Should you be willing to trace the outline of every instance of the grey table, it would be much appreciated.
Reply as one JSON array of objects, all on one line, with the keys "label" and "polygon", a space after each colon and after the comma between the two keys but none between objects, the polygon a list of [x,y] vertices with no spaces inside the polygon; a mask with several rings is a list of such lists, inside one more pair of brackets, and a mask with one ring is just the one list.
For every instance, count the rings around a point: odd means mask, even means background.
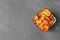
[{"label": "grey table", "polygon": [[[60,40],[60,0],[0,0],[0,40]],[[32,20],[33,16],[37,11],[42,9],[43,8],[45,7],[48,7],[53,13],[57,19],[57,21],[55,25],[53,26],[55,27],[54,30],[49,31],[47,32],[43,32],[38,29],[33,23]],[[36,12],[34,8],[38,9]],[[31,1],[32,3],[30,6]],[[36,7],[35,5],[36,2]]]}]

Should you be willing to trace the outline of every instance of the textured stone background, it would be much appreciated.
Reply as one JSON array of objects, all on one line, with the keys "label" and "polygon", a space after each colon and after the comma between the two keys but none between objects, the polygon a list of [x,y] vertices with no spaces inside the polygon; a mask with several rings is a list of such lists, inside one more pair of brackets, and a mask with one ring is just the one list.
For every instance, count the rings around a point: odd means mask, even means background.
[{"label": "textured stone background", "polygon": [[[0,0],[0,40],[60,40],[60,0]],[[38,29],[33,23],[32,20],[33,16],[37,11],[42,9],[43,8],[45,7],[48,7],[53,13],[56,17],[57,19],[57,21],[55,25],[54,26],[55,28],[54,29],[49,31],[50,32],[43,32]]]}]

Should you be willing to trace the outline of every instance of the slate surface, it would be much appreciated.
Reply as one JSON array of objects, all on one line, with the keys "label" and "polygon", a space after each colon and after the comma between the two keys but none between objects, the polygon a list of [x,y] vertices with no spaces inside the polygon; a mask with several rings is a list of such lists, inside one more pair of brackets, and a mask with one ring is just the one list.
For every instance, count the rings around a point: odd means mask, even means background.
[{"label": "slate surface", "polygon": [[[0,40],[60,40],[60,0],[0,0]],[[49,31],[50,32],[43,32],[38,29],[33,23],[32,20],[33,16],[37,11],[42,9],[43,8],[45,7],[48,7],[53,13],[56,17],[57,19],[57,21],[55,25],[54,26],[55,28],[54,29]],[[32,3],[30,6],[31,1]],[[36,2],[36,6],[35,4]],[[35,8],[35,9],[34,10],[34,8]]]}]

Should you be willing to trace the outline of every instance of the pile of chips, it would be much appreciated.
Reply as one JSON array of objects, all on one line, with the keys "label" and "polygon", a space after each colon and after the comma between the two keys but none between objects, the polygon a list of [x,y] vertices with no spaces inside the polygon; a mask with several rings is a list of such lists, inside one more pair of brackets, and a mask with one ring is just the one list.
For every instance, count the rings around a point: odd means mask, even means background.
[{"label": "pile of chips", "polygon": [[45,32],[49,30],[49,28],[53,27],[51,26],[54,22],[53,14],[52,13],[48,8],[44,8],[40,11],[35,15],[34,14],[33,20],[34,24],[40,29],[43,31],[45,31]]}]

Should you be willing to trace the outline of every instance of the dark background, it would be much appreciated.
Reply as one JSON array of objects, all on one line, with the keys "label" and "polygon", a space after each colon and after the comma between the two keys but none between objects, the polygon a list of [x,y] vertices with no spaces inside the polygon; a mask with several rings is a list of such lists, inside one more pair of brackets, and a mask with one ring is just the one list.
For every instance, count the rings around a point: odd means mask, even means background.
[{"label": "dark background", "polygon": [[[0,0],[0,40],[60,40],[60,0]],[[35,25],[33,24],[32,19],[34,14],[35,15],[35,13],[42,9],[42,8],[47,7],[53,12],[54,15],[54,14],[57,20],[57,21],[53,27],[52,30],[49,31],[47,32],[43,32],[39,30]],[[31,3],[32,3],[32,4]],[[31,5],[30,4],[31,4]]]}]

